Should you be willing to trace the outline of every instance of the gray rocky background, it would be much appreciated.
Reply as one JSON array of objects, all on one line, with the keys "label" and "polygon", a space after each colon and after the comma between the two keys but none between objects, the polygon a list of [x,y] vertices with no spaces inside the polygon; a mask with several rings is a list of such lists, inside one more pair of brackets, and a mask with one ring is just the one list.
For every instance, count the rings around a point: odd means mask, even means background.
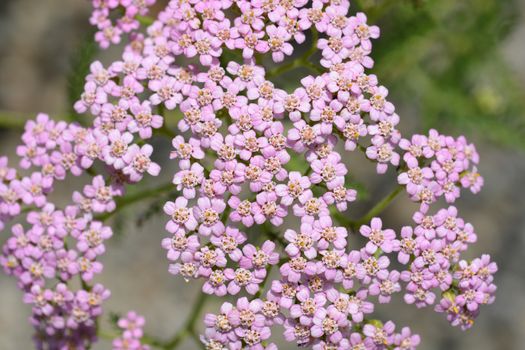
[{"label": "gray rocky background", "polygon": [[[474,328],[466,333],[450,327],[444,318],[428,309],[419,311],[398,301],[379,310],[380,314],[393,319],[399,325],[408,325],[423,338],[421,349],[470,349],[487,350],[500,349],[519,350],[525,348],[525,238],[525,193],[524,189],[525,153],[477,142],[482,158],[481,171],[485,178],[485,187],[479,196],[465,195],[458,204],[463,217],[475,225],[479,237],[478,243],[471,247],[468,255],[474,256],[484,252],[491,253],[499,265],[500,271],[496,278],[499,287],[495,304],[484,308]],[[59,116],[68,110],[66,89],[69,58],[88,31],[89,2],[82,0],[0,0],[0,113],[31,116],[40,111]],[[121,312],[133,309],[147,317],[147,332],[166,338],[175,332],[183,323],[199,290],[197,285],[169,275],[160,242],[164,235],[163,218],[157,218],[138,228],[133,223],[135,213],[144,211],[148,203],[136,206],[123,217],[122,234],[109,243],[108,252],[104,257],[105,271],[97,280],[111,289],[113,297],[106,303],[106,310]],[[23,304],[14,280],[0,273],[0,350],[31,349],[31,328],[27,323],[29,308]],[[525,87],[525,19],[505,43],[501,43],[501,49]],[[392,176],[380,178],[370,176],[372,169],[357,162],[353,170],[358,178],[371,178],[376,180],[368,182],[372,198],[379,198],[394,185]],[[385,214],[386,219],[395,228],[410,220],[412,207],[403,198],[398,198]],[[13,154],[19,132],[0,130],[0,154]],[[411,116],[409,107],[399,106],[404,120],[400,129],[406,132]],[[69,194],[82,180],[69,178],[64,187],[64,194]],[[189,340],[180,348],[193,350],[197,346]],[[102,342],[93,348],[109,349],[109,342]],[[208,303],[206,310],[216,310],[219,303]],[[165,164],[164,177],[169,178],[170,165]],[[365,210],[371,201],[365,202],[356,211]],[[7,232],[2,232],[0,243],[5,240]],[[111,52],[103,55],[111,58]],[[522,9],[525,14],[525,0]]]}]

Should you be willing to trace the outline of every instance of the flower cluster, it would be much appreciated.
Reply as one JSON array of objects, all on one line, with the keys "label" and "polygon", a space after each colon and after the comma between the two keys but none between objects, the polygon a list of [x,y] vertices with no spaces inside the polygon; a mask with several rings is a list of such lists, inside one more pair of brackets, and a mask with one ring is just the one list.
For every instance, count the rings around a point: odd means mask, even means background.
[{"label": "flower cluster", "polygon": [[[379,28],[368,25],[366,15],[347,16],[350,4],[348,0],[238,1],[170,1],[142,35],[134,35],[120,59],[106,67],[97,61],[92,64],[75,111],[93,115],[91,127],[52,121],[44,114],[27,124],[18,152],[22,171],[35,170],[27,175],[8,167],[7,158],[0,158],[0,226],[19,218],[0,260],[6,272],[15,276],[33,309],[32,322],[43,340],[86,348],[94,338],[101,302],[110,295],[104,287],[91,284],[92,277],[103,269],[97,258],[106,251],[104,244],[112,232],[102,221],[115,211],[127,184],[136,184],[147,174],[158,176],[161,167],[150,159],[154,148],[145,141],[156,135],[168,136],[173,147],[170,157],[177,164],[172,183],[178,194],[163,204],[168,235],[161,243],[170,262],[169,272],[188,280],[202,280],[202,293],[218,296],[239,295],[235,303],[223,303],[219,314],[206,314],[202,340],[208,349],[276,349],[269,339],[275,324],[283,327],[285,340],[316,349],[414,349],[421,340],[405,326],[396,334],[394,322],[373,319],[376,305],[390,302],[392,295],[404,290],[406,302],[420,307],[435,304],[437,289],[443,297],[434,310],[445,313],[451,324],[468,328],[479,313],[479,305],[494,302],[496,264],[485,255],[468,263],[460,254],[477,239],[472,226],[459,218],[456,208],[436,209],[434,204],[442,196],[450,204],[458,198],[462,187],[477,193],[484,183],[476,168],[480,157],[464,137],[452,138],[431,130],[428,136],[416,135],[406,140],[397,129],[400,119],[377,77],[365,71],[373,67],[371,39],[379,38]],[[403,227],[399,233],[384,227],[381,218],[372,215],[364,220],[350,221],[345,213],[358,194],[348,183],[350,164],[346,152],[361,152],[374,164],[377,174],[396,171],[399,185],[404,187],[410,199],[421,205],[413,218],[416,225]],[[154,1],[97,1],[92,21],[101,30],[96,37],[102,47],[119,41],[121,33],[136,31],[139,18]],[[266,68],[263,53],[277,64],[294,53],[293,45],[308,42],[313,46],[291,66],[303,65],[314,73],[299,80],[299,86],[288,92],[271,81],[282,70]],[[46,197],[67,174],[92,176],[89,183],[72,195],[72,204],[61,211]],[[125,333],[113,343],[116,349],[146,349],[141,343],[143,319],[132,312],[118,323]],[[367,240],[363,247],[350,246],[348,237],[359,233]],[[109,19],[110,11],[123,6],[124,17],[114,25]],[[79,274],[83,288],[74,292],[66,282]],[[405,271],[390,268],[395,255]],[[276,266],[280,273],[275,279],[270,271]]]},{"label": "flower cluster", "polygon": [[251,301],[244,297],[238,299],[235,306],[227,302],[222,305],[220,309],[220,314],[207,314],[204,321],[206,327],[205,334],[202,339],[208,349],[222,349],[224,344],[228,344],[230,349],[244,349],[243,344],[248,347],[254,349],[277,349],[276,345],[271,343],[264,346],[260,344],[267,341],[271,334],[269,327],[278,321],[279,306],[276,303],[269,301],[264,302],[258,298]]},{"label": "flower cluster", "polygon": [[445,293],[439,304],[435,308],[437,312],[443,312],[447,314],[447,318],[452,325],[459,326],[463,329],[469,329],[473,324],[480,311],[479,305],[494,303],[496,287],[493,283],[493,276],[497,269],[496,263],[490,261],[490,255],[483,255],[469,263],[463,259],[456,265],[458,266],[453,275],[457,284],[453,290],[453,292]]},{"label": "flower cluster", "polygon": [[[107,184],[101,175],[95,176],[82,192],[75,192],[72,197],[72,203],[60,210],[48,197],[58,181],[64,180],[68,173],[79,176],[92,164],[89,142],[92,130],[73,124],[52,121],[45,114],[39,114],[35,121],[27,122],[21,145],[16,149],[20,159],[20,172],[8,167],[6,158],[2,158],[2,181],[0,185],[0,209],[2,213],[2,225],[20,217],[20,221],[11,227],[12,235],[4,245],[0,263],[6,273],[16,277],[20,288],[25,292],[24,302],[32,306],[31,322],[37,331],[37,341],[43,346],[59,349],[74,343],[79,349],[86,348],[96,337],[95,319],[102,314],[101,304],[111,293],[100,284],[91,285],[94,276],[102,271],[102,264],[97,260],[105,251],[105,241],[111,237],[113,231],[96,218],[96,214],[110,212],[115,209],[114,197],[122,194],[122,183]],[[84,287],[77,290],[67,283],[79,277]]]},{"label": "flower cluster", "polygon": [[137,17],[147,15],[151,6],[155,4],[156,0],[91,0],[93,11],[89,22],[99,30],[95,35],[95,40],[101,48],[106,49],[112,44],[120,44],[123,34],[129,34],[132,40],[139,36],[137,32],[140,27],[140,23]]},{"label": "flower cluster", "polygon": [[[39,114],[35,120],[27,123],[16,152],[20,159],[19,170],[9,167],[7,157],[0,157],[0,228],[11,225],[12,234],[3,247],[0,263],[6,273],[17,278],[19,287],[25,293],[24,301],[32,306],[31,322],[35,328],[37,334],[35,338],[40,347],[61,349],[73,345],[79,349],[87,349],[96,338],[96,320],[102,313],[101,303],[110,296],[110,292],[100,284],[91,284],[94,278],[104,268],[98,258],[106,252],[105,241],[112,237],[112,229],[103,222],[106,215],[116,211],[116,198],[125,194],[125,184],[139,182],[145,174],[157,175],[161,168],[149,158],[153,150],[152,146],[142,141],[152,135],[143,124],[123,133],[117,126],[110,127],[106,124],[97,124],[90,127],[83,127],[75,123],[55,122],[44,114]],[[61,209],[50,200],[49,196],[60,181],[66,180],[68,176],[92,175],[90,181],[79,191],[73,191],[70,204]],[[95,61],[86,85],[101,84],[104,69]],[[147,118],[147,105],[133,106],[137,114]],[[103,167],[97,176],[93,168],[96,160]],[[69,283],[77,278],[81,280],[80,290]],[[162,125],[162,117],[150,116],[154,123]],[[106,81],[107,85],[115,89],[121,88],[117,83]],[[135,134],[140,139],[133,143]]]},{"label": "flower cluster", "polygon": [[[90,281],[96,273],[101,271],[102,265],[96,261],[96,250],[104,250],[103,240],[111,236],[111,230],[96,223],[91,227],[86,227],[86,220],[77,216],[79,209],[71,205],[63,212],[56,209],[50,204],[45,206],[42,212],[29,212],[27,221],[34,226],[25,231],[21,224],[17,224],[12,228],[13,236],[7,240],[0,262],[6,272],[17,277],[21,289],[25,291],[24,302],[32,306],[31,322],[40,336],[50,348],[61,348],[67,344],[76,343],[81,349],[95,337],[94,319],[102,313],[101,303],[110,296],[110,292],[98,283],[92,287],[75,291],[66,283],[77,275],[84,281]],[[77,249],[66,249],[65,238],[70,235],[76,237]],[[53,281],[53,287],[46,286]],[[71,232],[65,231],[70,228]]]},{"label": "flower cluster", "polygon": [[145,322],[145,318],[133,311],[129,311],[125,317],[121,317],[117,322],[117,326],[122,332],[121,336],[113,340],[113,350],[149,350],[150,347],[141,343],[141,339],[143,336],[143,329]]},{"label": "flower cluster", "polygon": [[[497,270],[496,264],[487,255],[474,259],[470,264],[464,260],[460,260],[461,253],[467,250],[468,245],[478,240],[472,225],[458,216],[458,211],[454,206],[446,209],[441,209],[434,215],[427,215],[426,211],[419,211],[414,214],[415,227],[406,226],[402,228],[398,245],[398,262],[408,266],[408,270],[401,272],[401,279],[407,283],[404,299],[409,304],[414,304],[418,307],[424,307],[435,303],[436,295],[433,290],[438,289],[443,295],[440,305],[436,306],[436,312],[454,312],[456,317],[448,317],[453,325],[459,325],[463,328],[469,328],[479,312],[479,305],[493,303],[496,287],[493,283],[493,275]],[[443,307],[451,301],[455,303],[449,309]]]},{"label": "flower cluster", "polygon": [[[369,296],[377,296],[380,303],[388,302],[392,293],[400,291],[402,281],[407,283],[407,302],[415,287],[405,275],[419,267],[421,273],[450,274],[470,239],[449,236],[450,240],[419,240],[410,253],[406,253],[408,240],[397,239],[393,230],[381,230],[381,220],[377,218],[359,231],[370,240],[363,250],[347,250],[347,228],[336,224],[330,214],[334,210],[345,211],[356,196],[354,190],[345,186],[348,167],[336,146],[343,139],[345,151],[363,150],[368,158],[376,162],[378,173],[384,173],[390,163],[400,171],[399,183],[406,186],[411,199],[422,203],[421,210],[425,210],[442,195],[450,202],[459,196],[459,186],[478,191],[482,180],[470,164],[479,162],[475,149],[462,138],[455,140],[432,131],[428,137],[417,135],[410,141],[403,139],[396,127],[399,121],[393,105],[387,101],[388,90],[379,85],[376,77],[365,73],[372,65],[370,39],[378,36],[378,28],[366,25],[366,16],[345,17],[349,3],[338,4],[295,2],[286,6],[239,2],[199,6],[191,3],[169,6],[149,29],[150,36],[143,41],[142,68],[137,65],[123,79],[147,80],[152,93],[147,101],[170,110],[180,107],[179,135],[173,138],[172,158],[178,160],[179,168],[172,181],[183,195],[163,207],[169,218],[165,228],[172,234],[162,242],[170,262],[170,273],[204,280],[203,292],[220,296],[239,293],[242,289],[253,295],[259,293],[272,265],[279,263],[282,280],[273,282],[267,299],[277,303],[288,316],[284,324],[291,329],[305,327],[302,336],[288,339],[315,346],[325,343],[340,346],[341,338],[350,338],[353,324],[363,322],[363,314],[374,311]],[[321,64],[328,71],[301,79],[301,86],[290,93],[276,87],[267,77],[266,69],[257,60],[257,54],[270,53],[274,62],[279,62],[294,50],[289,41],[304,42],[306,30],[327,35],[314,43],[321,52]],[[279,260],[273,237],[268,237],[259,248],[250,242],[247,232],[255,225],[262,225],[269,234],[276,235],[271,226],[280,227],[289,213],[301,220],[300,231],[289,230],[285,233],[284,256]],[[416,253],[430,253],[426,246],[439,244],[456,249],[439,271],[430,269]],[[389,258],[383,254],[393,252],[412,260],[409,271],[388,270]],[[303,172],[287,168],[293,154],[304,154]],[[220,62],[224,49],[240,52],[239,61]],[[173,65],[178,54],[196,62],[186,68]],[[331,322],[337,324],[338,332],[319,332],[317,325]],[[209,344],[234,339],[207,332]],[[349,308],[339,305],[345,296],[353,302]],[[312,309],[304,315],[302,303],[311,303]],[[452,288],[452,281],[440,286],[445,292]],[[245,341],[242,335],[236,335],[243,345],[257,346]],[[225,11],[236,6],[237,18]],[[342,284],[348,293],[337,292],[337,284]],[[405,153],[402,159],[395,149],[398,145]],[[435,287],[435,283],[425,284],[426,292]],[[365,136],[369,136],[370,145],[364,146]],[[128,51],[126,60],[134,62]],[[186,18],[183,25],[177,18]],[[122,72],[111,67],[109,71]]]},{"label": "flower cluster", "polygon": [[444,197],[447,203],[453,203],[460,195],[460,187],[469,188],[473,194],[479,192],[483,184],[483,179],[477,171],[476,165],[479,161],[479,156],[473,144],[469,144],[464,137],[455,138],[448,136],[440,135],[437,131],[432,129],[428,136],[420,135],[413,135],[411,140],[403,139],[399,142],[399,147],[405,151],[403,156],[406,166],[403,172],[399,173],[398,180],[399,184],[406,186],[406,190],[412,200],[420,202],[422,209],[428,209],[429,205],[437,201],[440,197]]}]

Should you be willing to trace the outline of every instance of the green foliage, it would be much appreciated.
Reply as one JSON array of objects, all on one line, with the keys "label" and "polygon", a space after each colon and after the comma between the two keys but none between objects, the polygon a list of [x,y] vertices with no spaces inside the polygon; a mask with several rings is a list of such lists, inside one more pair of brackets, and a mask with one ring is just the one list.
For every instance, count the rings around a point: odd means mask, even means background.
[{"label": "green foliage", "polygon": [[116,312],[110,311],[108,317],[109,322],[114,329],[120,331],[120,328],[118,327],[118,323],[119,319],[123,316],[121,314]]},{"label": "green foliage", "polygon": [[98,49],[97,44],[93,41],[94,34],[91,30],[82,41],[79,46],[70,59],[70,71],[67,78],[68,84],[67,94],[68,96],[68,105],[70,109],[70,120],[82,123],[82,118],[74,111],[73,106],[75,102],[79,99],[84,89],[85,79],[90,69],[90,65],[95,59]]},{"label": "green foliage", "polygon": [[167,200],[171,200],[177,196],[173,190],[162,195],[160,195],[154,198],[143,211],[140,211],[136,217],[135,221],[136,227],[142,227],[163,212],[163,207]]},{"label": "green foliage", "polygon": [[370,197],[370,193],[366,187],[365,184],[354,179],[350,178],[351,179],[346,179],[345,182],[346,183],[348,188],[355,190],[357,193],[357,200],[366,200]]},{"label": "green foliage", "polygon": [[10,129],[23,130],[25,124],[28,118],[18,113],[17,113],[0,112],[0,129]]},{"label": "green foliage", "polygon": [[517,22],[518,4],[516,0],[503,1],[499,0],[429,0],[423,1],[361,0],[354,2],[354,9],[366,11],[369,15],[369,21],[381,27],[381,38],[375,41],[372,56],[377,64],[372,71],[379,76],[381,82],[391,90],[392,99],[398,107],[414,109],[422,121],[418,129],[434,127],[444,132],[461,133],[483,137],[501,145],[525,148],[525,94],[514,74],[502,57],[501,48],[503,42]]}]

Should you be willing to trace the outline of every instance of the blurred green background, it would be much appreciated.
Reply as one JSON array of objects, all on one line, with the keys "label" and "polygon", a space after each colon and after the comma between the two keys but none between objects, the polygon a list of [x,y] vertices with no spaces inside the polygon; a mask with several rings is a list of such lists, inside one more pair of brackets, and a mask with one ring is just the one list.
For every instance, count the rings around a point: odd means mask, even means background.
[{"label": "blurred green background", "polygon": [[[480,171],[485,178],[485,187],[479,196],[465,195],[458,203],[462,216],[476,227],[480,239],[468,252],[469,258],[484,252],[493,254],[501,269],[496,279],[499,286],[496,303],[483,309],[477,325],[466,333],[450,328],[442,316],[427,310],[417,310],[398,301],[377,311],[401,325],[409,325],[424,338],[420,349],[523,349],[525,342],[525,273],[523,265],[525,254],[525,179],[525,0],[360,0],[352,2],[352,11],[366,11],[370,22],[381,26],[381,38],[375,41],[372,56],[376,63],[372,71],[390,91],[390,97],[401,117],[400,129],[406,135],[434,128],[453,135],[463,134],[476,143],[481,155]],[[78,96],[88,62],[95,56],[106,64],[119,55],[119,47],[100,53],[90,43],[92,31],[88,23],[90,4],[84,0],[0,0],[0,154],[13,154],[24,121],[43,111],[58,119],[71,117],[71,102]],[[148,332],[166,337],[181,326],[195,296],[195,284],[187,284],[169,275],[159,240],[163,237],[163,220],[150,220],[137,227],[136,218],[148,212],[149,204],[144,202],[119,216],[116,224],[123,237],[112,242],[104,259],[106,270],[99,280],[114,292],[107,309],[122,312],[134,308],[148,317]],[[26,320],[29,313],[13,280],[0,274],[0,349],[31,349],[31,329]],[[362,211],[390,190],[394,181],[391,176],[377,177],[369,165],[357,162],[352,170],[356,179],[366,179],[367,196],[355,210]],[[397,228],[409,222],[413,206],[399,197],[384,215],[390,226]],[[70,179],[64,184],[65,198],[79,184],[79,179]],[[169,144],[159,143],[159,161],[167,158]],[[173,165],[164,162],[164,178],[169,179]],[[183,349],[194,349],[195,345],[189,341]],[[101,343],[96,349],[108,349],[108,343]],[[2,232],[0,243],[4,243],[7,233]],[[207,311],[218,305],[211,303]]]},{"label": "blurred green background", "polygon": [[396,100],[416,108],[424,129],[431,127],[479,136],[496,144],[520,149],[525,146],[525,126],[524,109],[525,97],[518,70],[523,70],[523,47],[513,47],[524,43],[525,38],[516,31],[522,23],[520,12],[520,1],[511,0],[417,1],[363,1],[359,2],[372,21],[378,23],[382,30],[382,38],[374,45],[375,71],[385,85],[389,87]]}]

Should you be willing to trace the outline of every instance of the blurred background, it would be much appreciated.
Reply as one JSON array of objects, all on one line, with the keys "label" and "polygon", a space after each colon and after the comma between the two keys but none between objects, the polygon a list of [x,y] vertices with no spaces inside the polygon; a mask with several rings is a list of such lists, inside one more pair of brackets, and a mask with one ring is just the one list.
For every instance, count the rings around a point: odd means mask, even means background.
[{"label": "blurred background", "polygon": [[[477,228],[478,242],[469,249],[467,259],[485,252],[492,254],[501,269],[495,278],[498,288],[496,303],[484,308],[474,327],[465,333],[449,326],[445,318],[429,309],[421,310],[402,304],[400,294],[390,306],[378,307],[378,315],[393,319],[399,326],[408,325],[423,338],[421,349],[523,349],[525,342],[525,191],[525,6],[525,0],[353,0],[353,11],[363,10],[369,15],[369,22],[381,26],[382,37],[375,41],[372,56],[376,62],[373,72],[390,91],[390,97],[402,119],[400,129],[406,135],[415,132],[424,133],[431,127],[455,136],[462,134],[475,143],[481,155],[480,173],[485,177],[485,187],[477,197],[467,193],[456,203],[463,217]],[[67,118],[73,102],[79,96],[87,61],[97,58],[106,64],[118,56],[119,47],[99,53],[91,43],[93,33],[88,23],[90,4],[85,0],[0,0],[0,154],[13,155],[24,121],[40,112],[48,113],[55,119]],[[109,244],[107,253],[103,258],[106,271],[96,279],[111,289],[113,297],[106,303],[105,310],[120,313],[133,309],[146,316],[148,333],[167,338],[183,325],[200,286],[169,275],[160,241],[164,236],[164,218],[150,214],[164,199],[128,208],[114,219],[115,237]],[[31,328],[26,321],[30,311],[25,305],[13,279],[0,274],[0,349],[31,349]],[[396,185],[392,172],[382,177],[373,176],[373,166],[355,156],[355,166],[350,169],[359,185],[361,199],[353,211],[357,217]],[[397,228],[410,223],[414,207],[401,195],[385,212],[384,219],[390,227]],[[169,180],[174,165],[165,162],[170,147],[166,141],[159,141],[157,159],[164,167],[163,176]],[[64,203],[83,180],[69,177],[63,187]],[[216,311],[219,303],[209,302],[204,310]],[[189,339],[180,348],[195,349],[196,345]],[[95,349],[109,349],[109,342],[100,342]],[[1,232],[0,243],[4,242],[9,233]],[[283,344],[281,349],[293,349],[290,345]]]}]

